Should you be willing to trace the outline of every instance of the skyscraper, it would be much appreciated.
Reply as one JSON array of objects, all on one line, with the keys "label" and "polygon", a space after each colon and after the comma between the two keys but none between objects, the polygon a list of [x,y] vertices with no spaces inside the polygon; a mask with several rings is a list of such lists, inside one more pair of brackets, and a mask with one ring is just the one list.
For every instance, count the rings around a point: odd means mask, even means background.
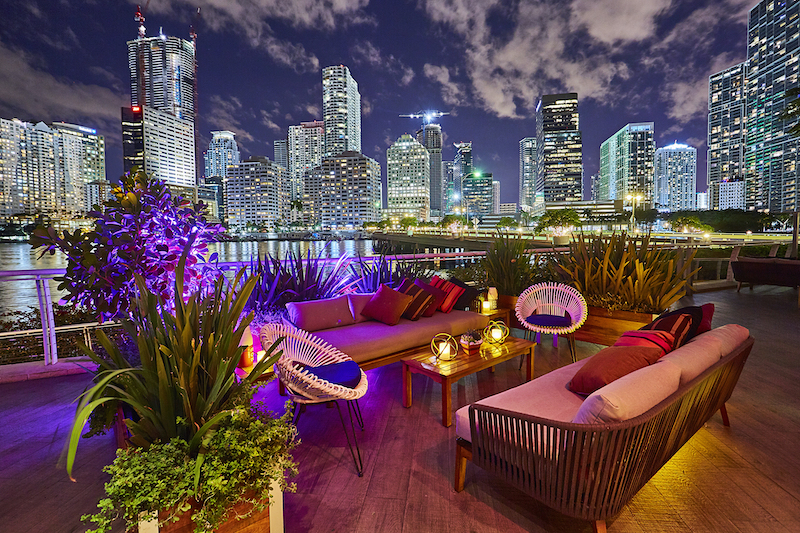
[{"label": "skyscraper", "polygon": [[273,148],[274,162],[279,165],[282,166],[288,170],[289,169],[288,146],[288,139],[279,139],[274,141]]},{"label": "skyscraper", "polygon": [[274,227],[283,217],[288,209],[288,171],[265,157],[252,157],[230,167],[225,182],[225,200],[227,221],[230,227],[242,230],[252,227]]},{"label": "skyscraper", "polygon": [[527,137],[520,140],[519,145],[519,201],[520,208],[530,208],[533,204],[533,194],[535,190],[536,172],[536,160],[537,156],[536,149],[536,137]]},{"label": "skyscraper", "polygon": [[474,171],[473,165],[472,146],[472,142],[453,143],[456,150],[453,163],[453,195],[457,202],[462,196],[462,185],[465,178]]},{"label": "skyscraper", "polygon": [[565,93],[566,94],[543,95],[537,107],[537,168],[536,191],[543,193],[544,202],[565,201],[580,201],[582,197],[582,178],[583,174],[582,155],[582,137],[579,125],[578,102],[578,93]]},{"label": "skyscraper", "polygon": [[169,185],[181,188],[196,188],[194,138],[194,126],[192,122],[147,106],[134,106],[121,108],[123,148],[124,171],[129,172],[134,164]]},{"label": "skyscraper", "polygon": [[746,63],[741,63],[709,76],[708,125],[707,179],[709,199],[709,209],[720,209],[720,183],[744,178],[744,166],[745,102]]},{"label": "skyscraper", "polygon": [[777,2],[773,0],[762,0],[750,10],[748,25],[748,46],[746,84],[746,142],[745,155],[746,205],[748,209],[762,210],[767,209],[771,212],[796,211],[800,205],[800,188],[797,183],[798,139],[786,133],[793,122],[781,120],[781,114],[786,105],[786,93],[798,85],[797,65],[800,58],[796,37],[800,28],[796,2]]},{"label": "skyscraper", "polygon": [[696,178],[697,156],[696,149],[684,144],[675,143],[656,150],[654,159],[656,191],[655,192],[656,208],[674,211],[696,209]]},{"label": "skyscraper", "polygon": [[641,205],[653,205],[654,179],[653,165],[655,149],[654,126],[653,122],[628,124],[601,144],[600,159],[600,168],[598,200],[624,200],[628,194],[640,194],[644,196]]},{"label": "skyscraper", "polygon": [[466,215],[470,223],[474,217],[481,218],[494,212],[493,190],[493,177],[492,173],[473,171],[465,176],[462,185],[462,213]]},{"label": "skyscraper", "polygon": [[443,185],[442,210],[442,215],[453,213],[454,200],[453,199],[455,189],[454,166],[454,161],[442,161],[442,177]]},{"label": "skyscraper", "polygon": [[322,71],[323,97],[323,118],[325,129],[325,157],[334,156],[346,151],[361,152],[361,97],[358,89],[358,85],[351,75],[348,67],[342,65],[326,67]]},{"label": "skyscraper", "polygon": [[414,217],[421,221],[429,219],[431,190],[430,179],[430,156],[428,151],[423,145],[408,134],[404,134],[393,143],[387,150],[387,210],[385,214],[399,222],[403,217]]},{"label": "skyscraper", "polygon": [[95,130],[77,125],[58,122],[49,127],[43,122],[34,124],[16,119],[0,119],[0,220],[13,216],[33,216],[39,214],[54,216],[74,215],[88,210],[87,189],[89,182],[105,179],[105,157],[103,137],[97,135]]},{"label": "skyscraper", "polygon": [[235,133],[230,131],[212,131],[212,138],[205,156],[205,174],[206,178],[215,177],[221,177],[223,178],[227,176],[227,166],[240,163],[240,153],[235,138]]},{"label": "skyscraper", "polygon": [[288,155],[288,167],[291,184],[291,200],[302,200],[304,187],[304,176],[311,169],[320,165],[323,157],[325,138],[324,121],[303,122],[299,125],[289,126],[287,151]]},{"label": "skyscraper", "polygon": [[146,106],[172,115],[178,118],[194,122],[196,111],[194,99],[195,91],[195,50],[192,42],[184,39],[162,35],[146,38],[141,25],[139,38],[127,42],[132,106]]},{"label": "skyscraper", "polygon": [[491,214],[498,214],[500,211],[500,182],[495,179],[492,183],[492,209]]},{"label": "skyscraper", "polygon": [[322,163],[307,173],[303,201],[305,214],[309,216],[312,222],[320,225],[324,229],[358,229],[370,222],[377,222],[381,220],[381,168],[378,162],[358,152],[346,151],[335,157],[323,158]]},{"label": "skyscraper", "polygon": [[442,178],[442,132],[440,124],[425,124],[422,129],[417,132],[417,139],[427,150],[429,154],[430,198],[430,213],[433,217],[442,215],[445,208],[442,197],[443,197],[445,185]]}]

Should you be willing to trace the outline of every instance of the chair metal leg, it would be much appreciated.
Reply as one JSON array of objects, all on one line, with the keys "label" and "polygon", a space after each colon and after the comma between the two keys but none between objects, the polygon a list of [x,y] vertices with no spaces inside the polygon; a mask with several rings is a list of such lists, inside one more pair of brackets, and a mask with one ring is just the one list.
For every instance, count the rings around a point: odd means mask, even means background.
[{"label": "chair metal leg", "polygon": [[363,416],[361,412],[359,404],[357,399],[352,401],[354,405],[353,409],[355,413],[356,419],[361,430],[364,431],[364,427]]},{"label": "chair metal leg", "polygon": [[293,425],[297,426],[300,416],[304,411],[305,413],[306,405],[304,404],[300,404],[293,402],[292,412],[293,416]]},{"label": "chair metal leg", "polygon": [[572,362],[576,362],[576,349],[574,333],[575,332],[568,334],[567,339],[568,337],[568,343],[570,351]]},{"label": "chair metal leg", "polygon": [[[359,478],[363,476],[363,463],[357,441],[355,430],[355,426],[353,422],[353,415],[349,400],[347,403],[353,440],[351,444],[350,436],[345,423],[338,401],[334,400],[343,428],[348,444],[350,452],[355,464]],[[355,444],[355,452],[353,451],[353,444]]]}]

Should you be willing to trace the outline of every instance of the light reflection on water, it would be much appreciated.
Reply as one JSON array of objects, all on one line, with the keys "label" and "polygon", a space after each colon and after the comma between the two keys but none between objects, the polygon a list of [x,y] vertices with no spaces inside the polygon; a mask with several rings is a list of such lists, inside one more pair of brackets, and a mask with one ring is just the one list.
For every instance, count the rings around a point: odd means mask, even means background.
[{"label": "light reflection on water", "polygon": [[[330,242],[316,241],[276,241],[212,243],[209,247],[211,252],[219,252],[219,261],[249,261],[251,257],[257,254],[263,257],[265,253],[282,258],[287,251],[299,252],[305,257],[309,250],[314,258],[321,252],[324,258],[336,258],[346,254],[353,257],[359,254],[366,256],[372,255],[372,240],[347,240]],[[27,243],[0,243],[0,271],[66,268],[66,259],[59,253],[52,255],[46,255],[40,259]],[[25,310],[29,307],[38,308],[38,299],[34,280],[27,281],[0,281],[0,313]],[[61,294],[57,290],[58,283],[51,280],[50,285],[53,299],[57,301]]]}]

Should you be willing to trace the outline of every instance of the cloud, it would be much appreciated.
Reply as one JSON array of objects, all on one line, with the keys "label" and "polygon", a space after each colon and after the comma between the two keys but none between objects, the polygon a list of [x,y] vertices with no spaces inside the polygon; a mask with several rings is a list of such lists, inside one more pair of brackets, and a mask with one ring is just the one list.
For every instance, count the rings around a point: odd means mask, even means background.
[{"label": "cloud", "polygon": [[601,42],[609,44],[624,42],[647,40],[655,34],[656,24],[656,17],[665,11],[673,0],[575,0],[572,5],[571,25],[573,29],[586,29],[589,35]]},{"label": "cloud", "polygon": [[38,57],[10,48],[0,42],[0,94],[0,116],[9,118],[14,117],[33,122],[43,121],[47,122],[58,121],[73,122],[98,129],[106,138],[106,143],[115,144],[119,136],[120,107],[131,104],[129,97],[123,93],[99,85],[76,82],[55,77],[44,70],[44,65]]},{"label": "cloud", "polygon": [[369,116],[373,110],[373,106],[371,101],[362,95],[361,100],[361,112],[363,117]]},{"label": "cloud", "polygon": [[[274,0],[160,0],[149,5],[148,16],[158,14],[188,19],[199,7],[201,12],[200,32],[207,30],[215,32],[233,32],[239,35],[254,48],[262,49],[279,64],[292,68],[299,73],[319,70],[319,59],[301,44],[288,42],[278,38],[268,21],[274,21],[300,29],[311,29],[319,31],[331,31],[358,24],[375,24],[374,20],[363,11],[369,0],[294,0],[290,2]],[[135,0],[132,4],[141,3]]]},{"label": "cloud", "polygon": [[352,46],[350,52],[351,56],[356,64],[366,64],[377,70],[388,72],[398,79],[401,86],[408,86],[415,77],[415,71],[393,55],[384,55],[374,44],[369,41],[364,41]]},{"label": "cloud", "polygon": [[265,110],[260,110],[260,120],[262,125],[266,126],[277,133],[283,133],[283,128],[276,123],[273,119],[275,113],[270,112]]},{"label": "cloud", "polygon": [[245,110],[240,100],[236,97],[224,98],[219,95],[212,95],[210,98],[210,106],[211,112],[203,117],[209,124],[211,130],[227,130],[236,133],[237,137],[237,141],[246,143],[251,142],[256,142],[256,138],[242,126],[242,118],[249,118],[254,114],[249,110]]},{"label": "cloud", "polygon": [[441,86],[441,96],[445,104],[456,106],[466,104],[466,91],[463,85],[451,80],[450,71],[449,67],[443,66],[432,65],[426,63],[423,68],[424,75]]}]

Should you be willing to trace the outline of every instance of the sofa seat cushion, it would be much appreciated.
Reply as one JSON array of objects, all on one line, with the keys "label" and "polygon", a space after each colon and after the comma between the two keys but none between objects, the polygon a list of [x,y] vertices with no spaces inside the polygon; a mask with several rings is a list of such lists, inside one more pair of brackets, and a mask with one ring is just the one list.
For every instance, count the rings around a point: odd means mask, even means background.
[{"label": "sofa seat cushion", "polygon": [[438,313],[431,317],[423,317],[416,321],[401,319],[397,325],[392,326],[372,321],[316,332],[317,336],[351,357],[356,362],[361,363],[404,350],[428,344],[436,333],[444,332],[455,336],[460,335],[471,329],[482,329],[488,324],[488,318],[478,313],[455,310],[448,314]]},{"label": "sofa seat cushion", "polygon": [[[567,422],[571,421],[582,404],[583,398],[567,389],[566,385],[577,371],[584,366],[589,359],[587,358],[552,371],[531,381],[475,402],[478,405],[500,408],[553,420]],[[455,419],[457,436],[471,442],[471,433],[469,421],[469,406],[464,406],[456,411]]]},{"label": "sofa seat cushion", "polygon": [[670,361],[681,369],[680,385],[687,383],[703,373],[706,369],[720,360],[722,356],[729,353],[749,337],[749,330],[737,324],[728,324],[699,335],[695,337],[684,346],[664,356],[661,361]]},{"label": "sofa seat cushion", "polygon": [[680,384],[681,368],[663,358],[656,363],[633,372],[614,381],[589,395],[580,407],[572,420],[573,423],[589,424],[608,423],[625,421],[640,415],[657,405],[676,391]]},{"label": "sofa seat cushion", "polygon": [[350,325],[354,323],[347,297],[343,295],[335,298],[300,302],[290,302],[286,304],[289,319],[293,325],[306,331],[313,332]]}]

